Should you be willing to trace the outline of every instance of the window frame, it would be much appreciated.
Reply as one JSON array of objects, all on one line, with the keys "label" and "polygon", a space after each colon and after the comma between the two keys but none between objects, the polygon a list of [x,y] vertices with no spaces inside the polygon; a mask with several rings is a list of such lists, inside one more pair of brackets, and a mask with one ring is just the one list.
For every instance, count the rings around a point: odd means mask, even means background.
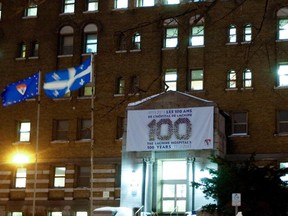
[{"label": "window frame", "polygon": [[247,70],[246,68],[243,72],[243,79],[242,77],[243,85],[243,89],[249,89],[253,87],[253,74],[251,70],[247,68]]},{"label": "window frame", "polygon": [[237,74],[235,70],[233,69],[232,69],[228,71],[227,74],[227,84],[226,88],[229,89],[237,89]]},{"label": "window frame", "polygon": [[63,0],[63,14],[74,14],[75,12],[75,2],[77,1],[73,0]]},{"label": "window frame", "polygon": [[[20,121],[19,123],[18,121],[17,136],[17,142],[26,143],[30,143],[31,139],[31,122],[29,121]],[[23,130],[22,127],[22,125],[23,127],[25,123],[26,124],[29,123],[29,129],[27,130]],[[23,139],[23,134],[27,134],[28,135],[28,139]]]},{"label": "window frame", "polygon": [[[77,132],[77,136],[78,140],[91,140],[91,119],[89,118],[80,118],[82,119],[78,119],[77,130],[78,128]],[[89,126],[86,125],[88,124]],[[86,134],[88,135],[85,135]]]},{"label": "window frame", "polygon": [[132,50],[140,50],[141,48],[141,36],[139,32],[135,32],[132,37]]},{"label": "window frame", "polygon": [[136,7],[151,7],[155,6],[155,0],[137,0],[136,3]]},{"label": "window frame", "polygon": [[[79,166],[78,169],[77,186],[78,187],[83,187],[81,188],[85,187],[90,188],[91,184],[90,182],[91,178],[91,167],[89,166]],[[84,172],[83,169],[86,169]],[[88,172],[85,171],[89,170],[88,171]]]},{"label": "window frame", "polygon": [[[277,133],[280,135],[288,135],[288,122],[288,118],[287,119],[283,119],[282,121],[281,117],[281,113],[286,114],[288,116],[288,110],[278,110],[277,115]],[[281,130],[282,126],[281,128],[281,124],[283,124],[287,125],[287,127],[286,125],[287,131]]]},{"label": "window frame", "polygon": [[27,57],[27,45],[23,42],[22,41],[19,45],[18,57],[24,59]]},{"label": "window frame", "polygon": [[[53,120],[53,128],[52,132],[53,132],[52,136],[52,140],[55,141],[69,141],[69,120],[65,119],[59,119],[57,120]],[[67,124],[66,126],[64,125],[65,128],[63,129],[59,128],[61,123]]]},{"label": "window frame", "polygon": [[15,188],[26,188],[27,180],[27,168],[23,167],[18,167],[17,169],[16,167],[15,176]]},{"label": "window frame", "polygon": [[60,30],[59,37],[60,35],[60,40],[59,55],[73,55],[74,49],[74,29],[70,26],[63,26]]},{"label": "window frame", "polygon": [[128,9],[129,3],[129,1],[127,0],[114,0],[114,9]]},{"label": "window frame", "polygon": [[[279,63],[277,67],[277,87],[282,88],[288,88],[288,62],[287,63],[285,62],[281,62],[283,63]],[[282,67],[286,67],[283,70],[283,74],[281,68]],[[284,70],[286,69],[287,67],[287,70]],[[281,84],[282,83],[284,84]]]},{"label": "window frame", "polygon": [[123,138],[124,128],[124,117],[120,116],[117,116],[117,120],[116,131],[116,140],[122,139]]},{"label": "window frame", "polygon": [[115,94],[118,95],[125,95],[125,84],[126,86],[125,81],[125,79],[121,76],[117,78],[116,81],[116,90]]},{"label": "window frame", "polygon": [[[204,89],[204,70],[202,69],[190,69],[190,89],[188,90],[193,91],[203,91]],[[194,80],[195,75],[193,78],[193,72],[202,72],[202,77],[201,79],[196,77]],[[196,82],[201,82],[201,86],[203,87],[196,89],[193,88],[194,85],[192,84]],[[197,83],[196,85],[198,85]]]},{"label": "window frame", "polygon": [[[279,9],[276,14],[277,18],[277,40],[282,41],[287,41],[288,39],[288,7],[287,6]],[[284,26],[287,26],[285,30],[285,27],[281,27],[281,22],[286,22],[287,24]]]},{"label": "window frame", "polygon": [[25,10],[24,17],[28,17],[30,18],[37,17],[38,13],[38,8],[37,4],[29,4],[28,7],[25,8]]},{"label": "window frame", "polygon": [[248,23],[249,24],[245,24],[243,27],[243,42],[248,43],[252,42],[252,32],[253,34],[252,29],[252,24]]},{"label": "window frame", "polygon": [[228,43],[235,44],[233,43],[237,43],[237,26],[233,24],[231,24],[228,28]]},{"label": "window frame", "polygon": [[30,57],[38,57],[39,55],[39,42],[38,41],[35,41],[31,42],[31,44]]},{"label": "window frame", "polygon": [[[84,32],[84,48],[83,52],[86,54],[97,53],[98,43],[98,29],[96,24],[92,23],[85,25],[83,32]],[[94,36],[93,41],[94,42],[89,41],[89,36]],[[88,50],[89,46],[90,47],[92,47],[92,49],[90,53]]]},{"label": "window frame", "polygon": [[[66,175],[66,167],[64,166],[55,166],[54,168],[53,183],[53,187],[56,188],[63,188],[65,187]],[[62,174],[61,169],[65,170],[64,171],[64,174]],[[58,180],[62,180],[61,181],[59,184]],[[58,171],[56,170],[59,169]]]},{"label": "window frame", "polygon": [[[164,78],[164,84],[165,82],[164,90],[168,90],[177,91],[177,86],[178,74],[176,69],[168,69],[165,71]],[[175,75],[175,79],[172,79],[172,77],[174,77]],[[169,89],[170,88],[172,89]]]},{"label": "window frame", "polygon": [[[164,43],[164,48],[176,48],[178,45],[178,27],[174,27],[170,26],[165,28]],[[171,29],[174,33],[170,35],[170,31]]]},{"label": "window frame", "polygon": [[[232,136],[247,136],[248,134],[248,112],[242,111],[238,111],[236,112],[236,111],[231,113],[231,118],[232,122],[231,120],[232,125],[231,123],[232,129],[231,127],[232,131]],[[245,126],[245,131],[243,131],[237,132],[235,128],[238,126]],[[246,116],[241,116],[240,117],[241,118],[245,117],[244,118],[246,119],[243,122],[239,121],[240,120],[236,118],[236,116],[237,114],[239,118],[239,116],[240,115],[242,114]]]},{"label": "window frame", "polygon": [[[86,11],[89,12],[97,12],[99,9],[99,0],[86,0]],[[91,7],[93,8],[95,9],[91,9]]]}]

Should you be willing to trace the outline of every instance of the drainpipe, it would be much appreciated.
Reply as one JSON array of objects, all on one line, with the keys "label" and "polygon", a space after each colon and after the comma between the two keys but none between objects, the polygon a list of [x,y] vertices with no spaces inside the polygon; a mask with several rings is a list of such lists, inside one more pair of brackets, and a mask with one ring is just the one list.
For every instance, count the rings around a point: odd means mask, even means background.
[{"label": "drainpipe", "polygon": [[152,211],[152,201],[153,177],[153,159],[151,158],[145,158],[144,160],[146,163],[145,181],[145,185],[144,208],[144,212],[148,214],[149,215]]}]

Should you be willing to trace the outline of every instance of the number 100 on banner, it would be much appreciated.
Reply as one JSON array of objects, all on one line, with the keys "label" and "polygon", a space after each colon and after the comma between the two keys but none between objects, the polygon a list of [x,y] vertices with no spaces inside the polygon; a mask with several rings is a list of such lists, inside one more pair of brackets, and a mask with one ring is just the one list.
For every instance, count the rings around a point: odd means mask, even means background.
[{"label": "number 100 on banner", "polygon": [[213,123],[214,107],[196,107],[194,108],[161,109],[155,110],[128,110],[127,131],[127,136],[126,151],[150,151],[196,149],[209,149],[213,148]]}]

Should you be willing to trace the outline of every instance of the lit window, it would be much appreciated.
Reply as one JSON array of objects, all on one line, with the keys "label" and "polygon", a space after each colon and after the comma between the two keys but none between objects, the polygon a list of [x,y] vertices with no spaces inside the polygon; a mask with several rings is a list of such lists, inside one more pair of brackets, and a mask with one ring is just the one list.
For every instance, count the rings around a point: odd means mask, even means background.
[{"label": "lit window", "polygon": [[191,17],[190,22],[189,20],[191,27],[191,36],[190,45],[193,46],[200,46],[204,45],[204,18],[202,18],[196,23],[195,24],[195,20],[199,19],[199,15],[198,15],[194,17]]},{"label": "lit window", "polygon": [[132,41],[132,49],[139,50],[140,48],[141,37],[139,33],[137,32],[133,34]]},{"label": "lit window", "polygon": [[78,122],[78,139],[80,140],[87,139],[91,139],[91,119],[79,119]]},{"label": "lit window", "polygon": [[87,11],[97,11],[98,9],[98,0],[87,0]]},{"label": "lit window", "polygon": [[37,41],[33,41],[31,44],[31,57],[35,57],[39,55],[39,43]]},{"label": "lit window", "polygon": [[121,139],[123,137],[124,125],[124,119],[123,117],[119,117],[118,115],[117,120],[117,127],[116,125],[117,129],[116,134],[116,139]]},{"label": "lit window", "polygon": [[288,86],[288,64],[280,64],[278,67],[277,75],[278,77],[278,86],[281,87]]},{"label": "lit window", "polygon": [[22,142],[29,142],[30,140],[31,124],[30,122],[20,122],[19,125],[19,141]]},{"label": "lit window", "polygon": [[164,48],[168,48],[175,47],[178,45],[178,28],[176,27],[177,25],[177,20],[173,19],[168,19],[164,21],[165,32],[164,39]]},{"label": "lit window", "polygon": [[16,172],[15,187],[18,188],[25,188],[26,186],[26,180],[27,172],[26,168],[20,167],[22,168],[17,168]]},{"label": "lit window", "polygon": [[67,120],[54,120],[53,123],[53,140],[69,140],[68,132],[69,126],[69,121]]},{"label": "lit window", "polygon": [[235,135],[247,135],[248,133],[248,117],[247,112],[236,112],[232,113],[232,134]]},{"label": "lit window", "polygon": [[24,214],[21,212],[11,212],[11,216],[22,216]]},{"label": "lit window", "polygon": [[121,94],[121,95],[125,94],[125,81],[123,77],[119,77],[117,80],[116,87],[116,94]]},{"label": "lit window", "polygon": [[93,88],[92,83],[87,83],[85,86],[79,89],[79,96],[82,97],[91,97],[93,93]]},{"label": "lit window", "polygon": [[50,212],[49,215],[50,216],[62,216],[62,212],[61,211],[57,212],[58,211],[52,211],[54,212]]},{"label": "lit window", "polygon": [[230,89],[236,88],[236,71],[234,70],[230,70],[227,74],[227,88]]},{"label": "lit window", "polygon": [[137,7],[145,7],[154,6],[155,4],[155,0],[137,0]]},{"label": "lit window", "polygon": [[177,71],[175,70],[167,70],[165,74],[165,80],[164,78],[165,84],[165,90],[169,90],[176,91],[177,89]]},{"label": "lit window", "polygon": [[64,8],[63,12],[66,13],[74,13],[75,7],[75,0],[64,0],[64,5],[63,10]]},{"label": "lit window", "polygon": [[74,31],[72,27],[70,26],[64,26],[60,31],[60,55],[66,55],[73,54],[73,35]]},{"label": "lit window", "polygon": [[252,38],[252,25],[250,24],[248,24],[244,26],[244,31],[243,38],[244,42],[251,42]]},{"label": "lit window", "polygon": [[237,39],[237,37],[236,26],[234,25],[230,25],[229,29],[228,30],[228,42],[231,43],[236,43]]},{"label": "lit window", "polygon": [[246,69],[245,71],[244,69],[243,76],[243,88],[251,88],[252,86],[252,71],[250,69]]},{"label": "lit window", "polygon": [[203,70],[199,69],[195,70],[191,70],[191,90],[203,90],[203,83],[204,81]]},{"label": "lit window", "polygon": [[178,212],[185,212],[186,210],[186,192],[187,188],[186,184],[187,174],[187,162],[183,160],[184,161],[176,161],[173,160],[169,161],[163,161],[162,164],[162,200],[162,212],[171,212],[177,207]]},{"label": "lit window", "polygon": [[287,134],[288,132],[288,111],[279,111],[278,114],[278,133],[280,134],[284,134],[282,133]]},{"label": "lit window", "polygon": [[30,4],[25,10],[25,16],[28,17],[36,17],[37,15],[37,5],[35,4]]},{"label": "lit window", "polygon": [[83,167],[85,166],[79,168],[78,182],[77,186],[80,187],[90,187],[90,181],[91,171],[90,167]]},{"label": "lit window", "polygon": [[88,216],[88,212],[84,211],[76,211],[76,216]]},{"label": "lit window", "polygon": [[94,24],[89,24],[84,28],[85,40],[85,53],[96,53],[97,51],[97,26]]},{"label": "lit window", "polygon": [[27,48],[26,44],[22,42],[22,43],[19,44],[19,57],[22,58],[26,58],[27,52]]},{"label": "lit window", "polygon": [[166,5],[173,4],[179,4],[180,2],[180,0],[164,0],[164,4],[168,4]]},{"label": "lit window", "polygon": [[277,11],[278,25],[278,39],[281,40],[287,40],[288,38],[288,7],[284,7]]},{"label": "lit window", "polygon": [[114,0],[115,5],[114,6],[115,9],[128,8],[128,0]]},{"label": "lit window", "polygon": [[0,1],[0,21],[2,18],[2,3]]},{"label": "lit window", "polygon": [[55,167],[54,178],[54,187],[65,187],[65,174],[66,168],[64,167]]}]

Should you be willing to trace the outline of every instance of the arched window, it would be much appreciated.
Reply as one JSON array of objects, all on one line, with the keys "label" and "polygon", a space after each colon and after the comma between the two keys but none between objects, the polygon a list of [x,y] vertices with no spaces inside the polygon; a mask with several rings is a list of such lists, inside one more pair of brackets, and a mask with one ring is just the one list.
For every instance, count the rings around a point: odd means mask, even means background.
[{"label": "arched window", "polygon": [[70,26],[65,26],[61,28],[60,33],[60,47],[59,54],[62,55],[68,55],[73,54],[73,35],[74,31],[72,27]]},{"label": "arched window", "polygon": [[199,15],[196,16],[192,17],[191,17],[189,22],[191,27],[191,34],[190,45],[193,46],[203,46],[204,44],[204,20],[203,16],[199,21]]},{"label": "arched window", "polygon": [[176,47],[178,44],[178,29],[177,24],[178,26],[177,20],[176,20],[172,18],[170,19],[166,19],[164,22],[165,31],[164,36],[164,48],[169,48]]},{"label": "arched window", "polygon": [[237,36],[236,25],[230,25],[228,29],[228,43],[236,43],[237,41]]},{"label": "arched window", "polygon": [[229,72],[228,70],[227,77],[227,87],[228,89],[232,89],[236,88],[236,76],[237,78],[236,73],[236,71],[234,70],[230,70]]},{"label": "arched window", "polygon": [[97,31],[98,29],[96,25],[94,24],[89,24],[85,26],[84,31],[84,53],[96,53],[97,51]]},{"label": "arched window", "polygon": [[243,72],[243,88],[251,88],[252,86],[252,71],[249,69],[245,69]]},{"label": "arched window", "polygon": [[246,24],[245,26],[244,24],[243,31],[243,41],[246,42],[251,42],[252,40],[252,25],[250,24]]},{"label": "arched window", "polygon": [[283,7],[285,8],[282,8],[277,11],[278,25],[277,35],[277,39],[282,40],[287,40],[288,38],[288,7]]}]

